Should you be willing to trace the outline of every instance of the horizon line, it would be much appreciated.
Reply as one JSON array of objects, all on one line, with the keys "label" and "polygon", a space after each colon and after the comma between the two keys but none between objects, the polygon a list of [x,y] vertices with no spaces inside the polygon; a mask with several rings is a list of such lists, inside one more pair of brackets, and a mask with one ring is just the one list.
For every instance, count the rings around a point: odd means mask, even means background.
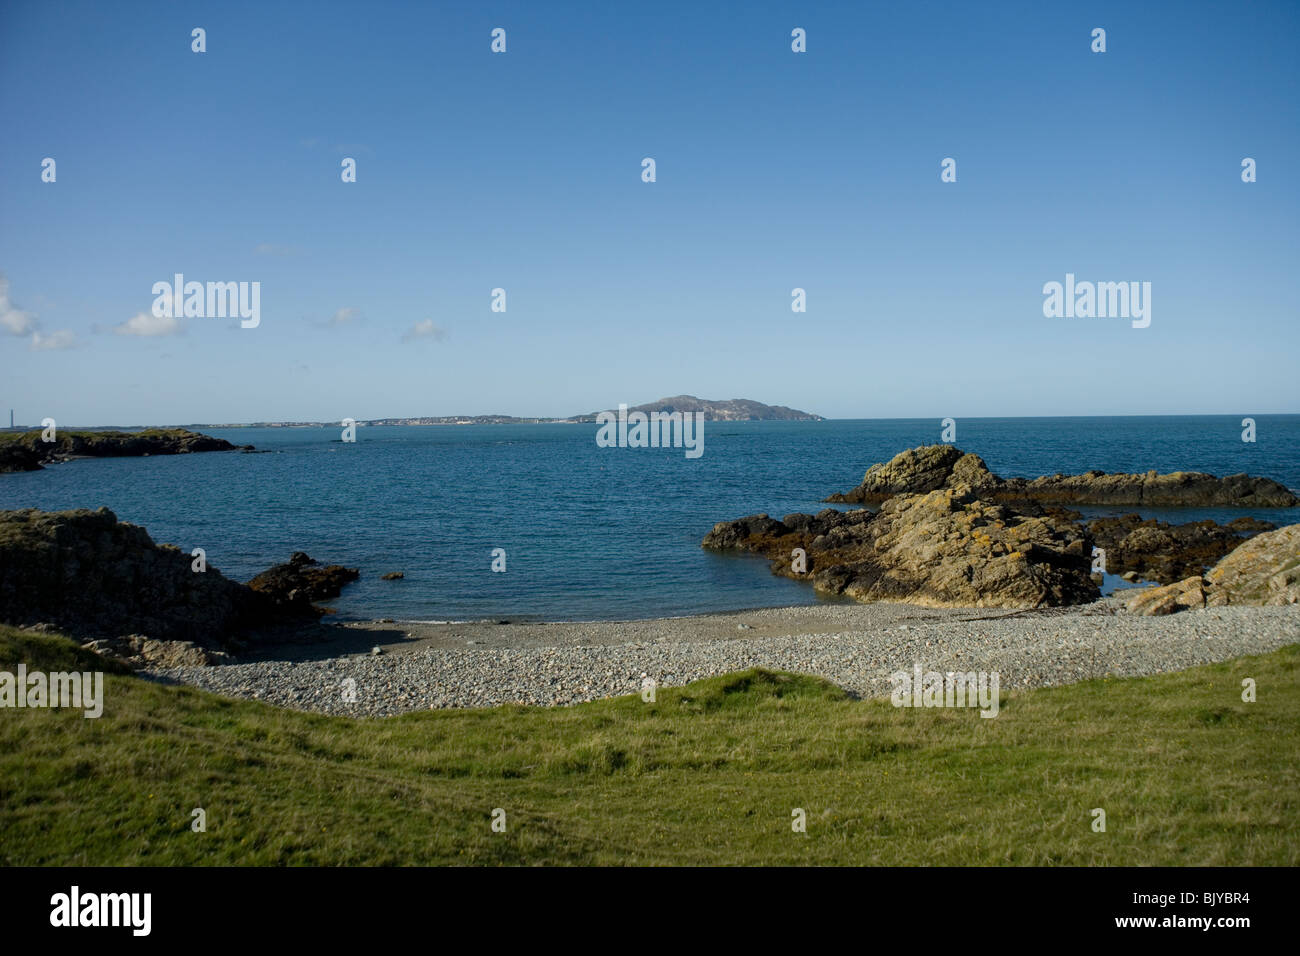
[{"label": "horizon line", "polygon": [[[499,413],[487,413],[476,415],[425,415],[379,416],[368,419],[353,419],[357,425],[363,427],[438,427],[442,425],[500,425],[507,424],[530,425],[592,425],[594,420],[580,420],[580,416],[560,417],[510,415]],[[975,415],[958,417],[956,421],[1079,419],[1200,418],[1298,416],[1300,412],[1280,412],[1266,411],[1247,414],[1240,412],[1190,413],[1015,415]],[[311,420],[270,419],[256,422],[205,422],[133,424],[57,425],[61,429],[90,429],[207,428],[211,429],[273,427],[340,427],[343,420]],[[900,422],[942,420],[951,417],[938,415],[838,418],[819,415],[813,418],[775,419],[711,419],[712,424],[786,423],[813,424],[832,422]],[[0,425],[0,431],[9,432],[40,430],[41,424]],[[467,421],[443,421],[429,424],[408,424],[402,419],[463,419]],[[483,418],[510,418],[516,421],[504,422],[468,421]],[[393,422],[385,425],[368,424],[379,421]]]}]

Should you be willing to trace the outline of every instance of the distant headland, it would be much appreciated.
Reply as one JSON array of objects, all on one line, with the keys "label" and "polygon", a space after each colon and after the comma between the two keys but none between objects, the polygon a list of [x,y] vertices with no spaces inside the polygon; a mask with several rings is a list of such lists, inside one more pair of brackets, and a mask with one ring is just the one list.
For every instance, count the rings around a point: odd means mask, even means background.
[{"label": "distant headland", "polygon": [[[689,395],[679,395],[632,407],[628,411],[703,413],[706,421],[825,421],[822,416],[779,405],[774,406],[748,399],[708,400]],[[523,417],[500,414],[385,418],[355,421],[360,426],[515,424],[551,424],[596,423],[597,411],[563,418]],[[334,427],[340,423],[332,420],[306,422],[268,421],[249,423],[193,423],[187,427],[217,429],[251,427]]]},{"label": "distant headland", "polygon": [[253,451],[252,445],[237,446],[221,439],[180,428],[153,428],[132,432],[116,430],[58,430],[46,440],[42,430],[0,433],[0,473],[37,471],[47,465],[87,458],[136,457],[183,454],[214,451]]}]

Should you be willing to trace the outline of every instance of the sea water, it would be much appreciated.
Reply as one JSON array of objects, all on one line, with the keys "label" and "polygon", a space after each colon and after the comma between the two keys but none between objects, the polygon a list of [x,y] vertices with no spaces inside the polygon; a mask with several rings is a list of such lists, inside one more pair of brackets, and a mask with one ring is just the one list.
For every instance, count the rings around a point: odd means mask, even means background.
[{"label": "sea water", "polygon": [[[339,427],[206,430],[233,443],[254,445],[261,454],[221,453],[75,461],[31,473],[0,475],[0,508],[110,508],[123,520],[146,526],[155,541],[205,549],[209,566],[241,581],[301,549],[320,561],[360,568],[362,578],[331,603],[343,619],[390,617],[401,620],[579,620],[644,618],[819,602],[810,586],[770,574],[763,558],[705,551],[699,543],[715,522],[757,513],[817,512],[825,495],[857,486],[866,468],[907,448],[940,440],[940,419],[862,421],[705,423],[705,455],[690,460],[675,448],[599,447],[596,424],[358,427],[355,444],[342,442]],[[1256,415],[1256,442],[1242,442],[1241,416],[1098,418],[959,419],[956,445],[982,456],[994,472],[1007,477],[1086,471],[1198,470],[1221,475],[1246,472],[1300,488],[1300,416]],[[1281,525],[1300,521],[1300,509],[1092,509],[1087,515],[1134,512],[1178,522],[1250,514]],[[404,572],[404,580],[380,581],[391,570]]]}]

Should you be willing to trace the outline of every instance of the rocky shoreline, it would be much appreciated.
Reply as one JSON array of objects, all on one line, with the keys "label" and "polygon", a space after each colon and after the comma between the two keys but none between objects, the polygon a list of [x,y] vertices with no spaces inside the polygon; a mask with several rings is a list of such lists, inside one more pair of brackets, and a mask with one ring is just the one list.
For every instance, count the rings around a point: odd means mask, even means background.
[{"label": "rocky shoreline", "polygon": [[1030,501],[1042,505],[1097,505],[1106,506],[1283,508],[1300,506],[1300,498],[1274,480],[1241,474],[1220,478],[1200,472],[1177,472],[1161,475],[1152,470],[1144,474],[1110,474],[1095,470],[1078,475],[1058,474],[1031,479],[997,477],[978,456],[949,445],[941,444],[908,449],[886,463],[871,465],[859,486],[847,492],[833,494],[823,500],[830,503],[879,504],[899,494],[921,494],[940,489],[968,488],[984,501],[1016,504]]},{"label": "rocky shoreline", "polygon": [[1245,517],[1222,527],[1211,521],[1174,525],[1133,515],[1082,522],[1082,515],[1060,504],[1154,503],[1199,506],[1284,507],[1299,503],[1293,494],[1272,480],[1241,475],[1220,479],[1199,473],[1107,475],[1100,472],[1028,480],[997,478],[979,457],[945,444],[906,450],[888,462],[870,466],[857,490],[825,499],[838,502],[880,502],[878,511],[826,509],[816,515],[791,514],[778,521],[765,513],[716,524],[701,541],[707,549],[748,551],[769,558],[771,573],[808,581],[818,592],[866,601],[890,600],[937,607],[1041,608],[1083,604],[1099,598],[1099,571],[1168,583],[1200,573],[1273,524]]},{"label": "rocky shoreline", "polygon": [[[553,705],[640,691],[646,679],[673,685],[753,666],[817,673],[862,696],[883,692],[889,673],[916,661],[962,669],[1002,669],[1007,686],[1043,686],[1099,676],[1148,674],[1275,648],[1300,639],[1300,524],[1278,529],[1252,518],[1178,525],[1126,515],[1083,522],[1078,512],[1032,501],[985,501],[979,460],[941,445],[938,451],[912,450],[868,471],[914,487],[937,482],[928,492],[892,494],[876,511],[826,509],[816,515],[756,516],[715,524],[703,546],[750,551],[770,558],[773,572],[808,581],[820,591],[866,602],[647,621],[552,624],[325,624],[326,602],[361,575],[357,569],[319,563],[301,551],[243,584],[229,579],[199,556],[162,543],[105,509],[46,513],[32,509],[0,512],[0,623],[64,634],[151,677],[320,712],[383,715],[424,708],[519,703]],[[1171,583],[1101,599],[1093,571],[1097,546],[1110,550],[1112,565]],[[1250,479],[1241,487],[1267,491],[1266,479]],[[345,700],[343,680],[356,692]]]},{"label": "rocky shoreline", "polygon": [[46,465],[86,458],[121,457],[141,457],[155,455],[170,455],[217,451],[253,451],[253,445],[237,446],[224,440],[179,428],[169,429],[148,429],[138,432],[112,431],[56,431],[54,441],[44,441],[40,430],[0,435],[0,474],[41,470]]},{"label": "rocky shoreline", "polygon": [[144,528],[120,520],[108,509],[49,512],[28,509],[0,512],[0,623],[68,634],[99,652],[137,666],[168,661],[208,664],[224,663],[258,645],[273,641],[319,639],[318,621],[329,610],[314,603],[338,596],[342,587],[359,576],[359,571],[337,565],[321,566],[301,551],[244,584],[228,579],[202,555],[183,552],[172,544],[155,544]]},{"label": "rocky shoreline", "polygon": [[1027,514],[977,500],[969,491],[937,490],[921,495],[898,495],[886,501],[878,512],[825,510],[816,515],[793,514],[779,521],[762,514],[716,525],[701,542],[705,548],[747,550],[770,558],[772,573],[810,582],[818,592],[866,601],[890,600],[929,606],[1031,608],[1078,604],[1096,600],[1101,592],[1091,578],[1091,542],[1085,530],[1070,522],[1045,513]]}]

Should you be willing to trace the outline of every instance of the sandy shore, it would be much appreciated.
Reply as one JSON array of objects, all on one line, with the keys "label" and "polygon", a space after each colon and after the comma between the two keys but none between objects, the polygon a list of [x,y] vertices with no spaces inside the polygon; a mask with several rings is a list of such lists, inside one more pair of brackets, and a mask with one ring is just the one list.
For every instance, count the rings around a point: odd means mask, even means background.
[{"label": "sandy shore", "polygon": [[998,672],[1003,690],[1070,683],[1094,677],[1147,675],[1268,651],[1300,641],[1300,607],[1221,607],[1151,618],[1124,614],[1119,596],[1081,607],[1029,611],[931,609],[899,604],[826,605],[626,622],[511,623],[423,623],[370,622],[339,625],[325,643],[267,648],[257,659],[234,665],[154,670],[152,676],[192,684],[220,693],[318,712],[379,716],[432,708],[487,706],[508,703],[558,705],[638,692],[647,678],[665,687],[756,666],[821,675],[861,697],[889,694],[889,674],[921,664],[925,669]]}]

